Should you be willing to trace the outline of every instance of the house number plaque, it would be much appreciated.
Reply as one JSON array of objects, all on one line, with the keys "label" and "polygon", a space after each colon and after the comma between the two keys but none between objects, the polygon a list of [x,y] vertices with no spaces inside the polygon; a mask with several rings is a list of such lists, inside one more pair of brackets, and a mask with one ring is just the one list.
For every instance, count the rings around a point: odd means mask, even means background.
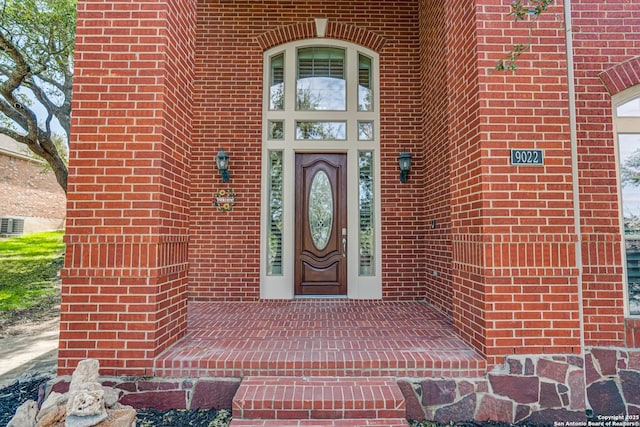
[{"label": "house number plaque", "polygon": [[235,204],[236,198],[236,194],[230,189],[220,189],[215,194],[213,200],[213,206],[218,208],[222,212],[226,212],[232,210]]},{"label": "house number plaque", "polygon": [[511,149],[511,165],[544,165],[543,150],[535,149]]}]

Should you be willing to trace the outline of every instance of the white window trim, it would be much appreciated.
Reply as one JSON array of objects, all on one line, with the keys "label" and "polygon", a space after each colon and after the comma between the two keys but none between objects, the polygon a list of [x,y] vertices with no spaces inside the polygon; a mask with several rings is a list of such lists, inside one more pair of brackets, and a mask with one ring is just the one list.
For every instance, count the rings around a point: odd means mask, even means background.
[{"label": "white window trim", "polygon": [[[347,200],[359,206],[355,195],[359,194],[358,181],[358,156],[361,151],[372,151],[374,158],[374,183],[375,267],[373,276],[360,276],[358,265],[358,234],[359,214],[358,209],[348,209],[347,286],[347,297],[353,299],[382,299],[382,272],[380,158],[379,59],[378,54],[361,46],[334,39],[321,38],[292,42],[270,49],[264,53],[262,150],[260,262],[260,297],[264,299],[294,299],[294,245],[295,154],[301,152],[326,152],[347,153]],[[295,111],[295,90],[296,68],[294,64],[296,49],[311,46],[325,46],[340,47],[346,49],[347,89],[347,111]],[[278,150],[283,152],[283,208],[282,275],[267,275],[267,235],[269,220],[268,181],[269,151]],[[347,121],[347,141],[305,141],[295,140],[295,121],[307,119]],[[285,111],[269,111],[269,86],[269,58],[284,51],[285,71]],[[372,112],[357,111],[358,53],[362,53],[372,58],[372,79],[374,90],[374,107]],[[358,141],[357,121],[369,120],[374,122],[374,139],[370,141]],[[284,138],[280,140],[268,140],[268,122],[281,119],[284,123]]]},{"label": "white window trim", "polygon": [[617,107],[626,103],[636,98],[640,98],[640,85],[636,85],[618,94],[614,95],[612,99],[615,146],[615,152],[618,183],[618,203],[621,238],[621,249],[623,269],[624,297],[624,313],[625,317],[640,318],[640,315],[630,313],[629,287],[627,271],[626,240],[624,230],[624,218],[622,194],[622,186],[620,180],[620,149],[619,134],[640,134],[640,117],[617,117]]}]

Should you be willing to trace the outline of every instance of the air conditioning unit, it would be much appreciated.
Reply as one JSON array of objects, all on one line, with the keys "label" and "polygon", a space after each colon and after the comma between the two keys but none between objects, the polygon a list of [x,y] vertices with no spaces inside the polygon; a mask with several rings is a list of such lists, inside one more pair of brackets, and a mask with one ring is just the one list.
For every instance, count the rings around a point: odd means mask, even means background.
[{"label": "air conditioning unit", "polygon": [[12,235],[16,235],[23,234],[24,230],[24,219],[12,218],[0,218],[0,234]]}]

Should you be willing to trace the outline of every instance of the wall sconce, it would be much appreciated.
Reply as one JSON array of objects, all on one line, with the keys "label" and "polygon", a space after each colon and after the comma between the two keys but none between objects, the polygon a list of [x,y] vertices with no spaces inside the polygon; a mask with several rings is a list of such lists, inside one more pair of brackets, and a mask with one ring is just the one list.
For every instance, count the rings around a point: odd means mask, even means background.
[{"label": "wall sconce", "polygon": [[221,174],[221,179],[223,183],[229,182],[229,174],[228,170],[229,162],[229,156],[222,148],[218,153],[216,157],[216,161],[217,167]]},{"label": "wall sconce", "polygon": [[398,160],[400,171],[400,180],[403,184],[407,182],[408,174],[411,169],[411,155],[405,151],[404,151],[399,155]]}]

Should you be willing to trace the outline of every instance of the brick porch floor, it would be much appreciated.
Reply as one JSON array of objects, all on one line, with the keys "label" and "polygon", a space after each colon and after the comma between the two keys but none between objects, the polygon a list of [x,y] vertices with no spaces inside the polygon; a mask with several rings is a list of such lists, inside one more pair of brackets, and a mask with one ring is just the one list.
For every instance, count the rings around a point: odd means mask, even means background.
[{"label": "brick porch floor", "polygon": [[264,301],[248,303],[189,303],[187,336],[159,356],[155,363],[156,376],[177,377],[315,376],[381,376],[404,377],[477,377],[486,374],[486,361],[458,337],[445,316],[423,302],[390,302],[332,299],[302,299],[289,301]]}]

